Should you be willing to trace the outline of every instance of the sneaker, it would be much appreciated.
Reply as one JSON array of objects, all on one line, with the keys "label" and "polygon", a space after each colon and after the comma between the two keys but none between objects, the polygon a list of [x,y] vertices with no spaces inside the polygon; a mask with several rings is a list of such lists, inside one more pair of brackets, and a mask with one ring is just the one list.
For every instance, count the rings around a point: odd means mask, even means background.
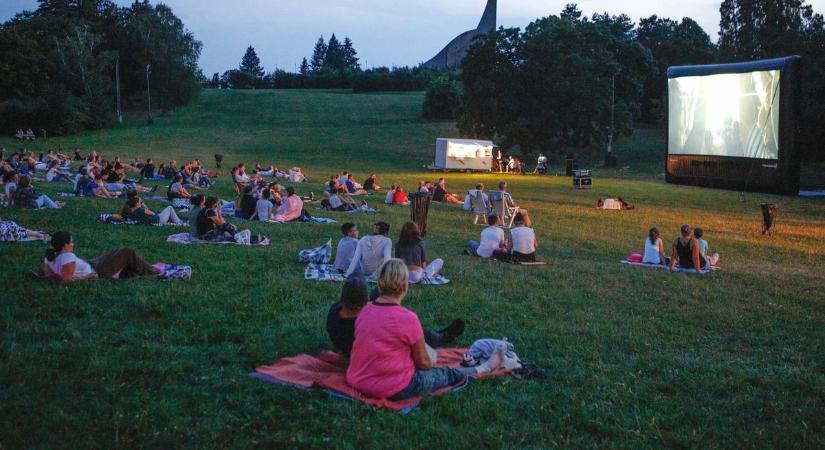
[{"label": "sneaker", "polygon": [[451,343],[458,337],[462,334],[465,329],[465,322],[461,319],[456,319],[447,327],[437,332],[441,335],[443,339],[442,343],[445,344]]},{"label": "sneaker", "polygon": [[366,207],[367,207],[367,205],[366,201],[362,200],[361,202],[361,206]]},{"label": "sneaker", "polygon": [[153,193],[157,191],[158,187],[158,185],[156,185],[152,187],[150,193],[151,191]]}]

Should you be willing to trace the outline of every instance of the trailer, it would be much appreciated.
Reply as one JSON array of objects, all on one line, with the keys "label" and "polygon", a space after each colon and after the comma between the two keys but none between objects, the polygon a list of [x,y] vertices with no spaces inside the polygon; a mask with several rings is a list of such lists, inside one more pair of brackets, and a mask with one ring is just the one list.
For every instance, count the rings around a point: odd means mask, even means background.
[{"label": "trailer", "polygon": [[428,168],[435,170],[478,171],[491,171],[493,168],[493,157],[495,145],[492,141],[467,139],[438,138],[436,144],[435,163]]}]

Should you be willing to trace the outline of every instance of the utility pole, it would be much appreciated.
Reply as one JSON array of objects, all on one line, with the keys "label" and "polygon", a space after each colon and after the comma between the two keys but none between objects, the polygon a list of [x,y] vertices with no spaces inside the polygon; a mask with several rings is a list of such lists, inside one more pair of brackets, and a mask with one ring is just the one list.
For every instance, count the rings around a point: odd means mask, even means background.
[{"label": "utility pole", "polygon": [[121,93],[120,86],[119,63],[119,57],[116,61],[116,87],[117,109],[117,114],[118,122],[122,124],[123,122],[121,110]]},{"label": "utility pole", "polygon": [[614,133],[615,105],[615,81],[619,71],[618,69],[612,76],[611,108],[611,114],[610,133],[608,139],[608,143],[607,154],[605,160],[605,166],[610,167],[614,167],[617,163],[616,158],[612,154],[612,146]]},{"label": "utility pole", "polygon": [[151,100],[150,91],[150,86],[149,82],[151,65],[147,63],[146,68],[147,93],[148,112],[148,116],[147,121],[152,124]]}]

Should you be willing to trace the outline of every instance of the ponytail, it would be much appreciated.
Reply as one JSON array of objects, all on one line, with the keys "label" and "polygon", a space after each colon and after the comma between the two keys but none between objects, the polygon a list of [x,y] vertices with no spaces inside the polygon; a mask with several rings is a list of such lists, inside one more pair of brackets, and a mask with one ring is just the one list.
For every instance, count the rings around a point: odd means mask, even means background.
[{"label": "ponytail", "polygon": [[52,239],[50,243],[51,247],[46,250],[46,258],[49,262],[54,261],[57,256],[72,239],[71,235],[67,232],[63,231],[58,231],[52,235]]}]

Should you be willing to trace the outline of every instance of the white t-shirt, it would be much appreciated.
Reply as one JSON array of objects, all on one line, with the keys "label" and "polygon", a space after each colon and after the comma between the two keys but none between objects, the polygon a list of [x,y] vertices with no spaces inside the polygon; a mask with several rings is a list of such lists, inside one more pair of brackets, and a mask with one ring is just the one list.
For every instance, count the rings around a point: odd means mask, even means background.
[{"label": "white t-shirt", "polygon": [[51,182],[52,182],[57,175],[57,170],[55,169],[49,169],[49,170],[46,175],[46,181]]},{"label": "white t-shirt", "polygon": [[646,263],[657,264],[662,264],[661,257],[659,250],[659,246],[662,242],[661,238],[656,239],[655,243],[651,243],[650,239],[648,238],[643,241],[645,242],[644,253],[642,262]]},{"label": "white t-shirt", "polygon": [[175,182],[169,187],[169,191],[173,193],[179,193],[182,187],[181,183],[177,182]]},{"label": "white t-shirt", "polygon": [[56,274],[60,275],[62,271],[62,267],[66,264],[74,262],[75,266],[74,279],[80,279],[85,278],[95,273],[95,272],[89,263],[79,258],[73,253],[61,253],[52,261],[44,260],[45,264],[49,267],[50,271]]},{"label": "white t-shirt", "polygon": [[16,189],[17,185],[15,182],[11,181],[5,184],[5,193],[7,201],[12,202],[13,200],[13,195],[12,191]]},{"label": "white t-shirt", "polygon": [[513,251],[523,254],[530,254],[535,252],[535,233],[533,229],[525,226],[521,226],[510,229],[512,241]]},{"label": "white t-shirt", "polygon": [[385,203],[387,204],[391,204],[393,203],[394,191],[390,190],[387,194],[385,198]]},{"label": "white t-shirt", "polygon": [[344,205],[343,204],[342,200],[337,196],[339,195],[331,195],[329,199],[331,209],[335,209],[340,207]]},{"label": "white t-shirt", "polygon": [[270,215],[273,205],[271,201],[261,198],[256,203],[256,212],[258,216],[258,221],[266,221],[270,220]]},{"label": "white t-shirt", "polygon": [[481,240],[477,252],[478,255],[483,258],[490,258],[495,250],[499,250],[505,239],[505,233],[501,228],[494,226],[490,226],[481,231]]}]

